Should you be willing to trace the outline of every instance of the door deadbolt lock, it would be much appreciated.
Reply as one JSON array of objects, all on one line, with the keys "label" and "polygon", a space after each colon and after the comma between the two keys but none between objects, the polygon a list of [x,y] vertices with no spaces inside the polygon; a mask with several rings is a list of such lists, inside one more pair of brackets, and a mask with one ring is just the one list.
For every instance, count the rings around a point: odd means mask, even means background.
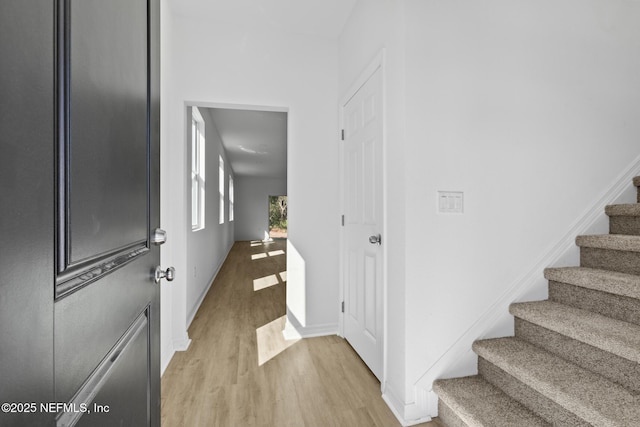
[{"label": "door deadbolt lock", "polygon": [[166,241],[166,231],[160,228],[156,228],[151,235],[151,243],[157,246],[164,244]]},{"label": "door deadbolt lock", "polygon": [[159,283],[161,279],[165,279],[168,281],[173,281],[175,277],[175,269],[174,267],[170,267],[165,270],[167,271],[163,271],[161,267],[157,266],[155,270],[154,277],[155,283]]}]

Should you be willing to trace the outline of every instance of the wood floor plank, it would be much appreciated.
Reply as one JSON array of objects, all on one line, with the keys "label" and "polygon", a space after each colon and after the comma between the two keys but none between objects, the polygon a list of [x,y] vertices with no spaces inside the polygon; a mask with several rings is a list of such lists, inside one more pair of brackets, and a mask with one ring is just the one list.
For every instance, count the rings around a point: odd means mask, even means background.
[{"label": "wood floor plank", "polygon": [[193,343],[187,351],[176,353],[162,378],[162,427],[200,426],[213,427],[394,427],[401,426],[380,396],[380,384],[344,339],[334,336],[286,341],[281,333],[286,312],[286,240],[271,242],[236,242],[188,330]]}]

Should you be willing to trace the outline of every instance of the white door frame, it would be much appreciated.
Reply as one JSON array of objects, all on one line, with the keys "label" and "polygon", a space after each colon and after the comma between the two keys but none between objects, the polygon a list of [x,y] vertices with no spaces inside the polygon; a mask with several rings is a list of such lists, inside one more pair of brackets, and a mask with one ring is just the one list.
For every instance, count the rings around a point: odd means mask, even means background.
[{"label": "white door frame", "polygon": [[[354,81],[340,101],[339,108],[339,122],[341,131],[345,129],[345,107],[362,86],[373,76],[376,71],[380,70],[381,74],[382,96],[382,195],[383,210],[382,237],[384,243],[387,237],[388,200],[387,181],[387,162],[386,91],[385,49],[382,49]],[[388,278],[387,273],[388,254],[386,249],[387,245],[381,245],[383,263],[382,268],[383,320],[383,345],[381,390],[384,394],[386,384],[387,372],[387,314],[388,310],[387,303]],[[340,301],[338,301],[339,321],[339,336],[344,337],[344,314],[342,310],[342,304],[345,299],[345,282],[344,278],[345,268],[345,236],[344,227],[340,226],[339,241],[339,289]],[[344,171],[344,154],[341,146],[340,153],[340,204],[341,212],[345,212],[344,199],[344,185],[345,180]]]},{"label": "white door frame", "polygon": [[[160,206],[161,212],[166,211],[170,200],[182,200],[181,215],[161,216],[161,225],[168,230],[175,231],[171,236],[171,249],[163,248],[161,252],[161,265],[174,265],[179,272],[186,271],[186,255],[180,261],[176,260],[176,254],[187,254],[187,234],[190,230],[190,207],[186,204],[187,194],[191,191],[189,173],[191,160],[187,155],[187,145],[191,143],[187,136],[191,118],[187,115],[188,107],[219,108],[227,109],[282,112],[290,114],[290,108],[285,106],[275,106],[195,100],[185,100],[178,104],[170,104],[173,113],[173,105],[179,105],[183,119],[179,122],[180,143],[169,149],[171,136],[161,136],[161,158],[167,158],[179,151],[182,161],[177,164],[169,163],[170,167],[161,166]],[[176,281],[170,286],[165,283],[161,292],[161,373],[163,374],[176,351],[186,351],[191,344],[188,329],[198,308],[194,309],[191,314],[187,313],[187,285],[185,276],[178,275]],[[291,126],[288,120],[287,125],[287,169],[290,169],[290,157]],[[181,183],[176,187],[168,188],[163,182],[173,179]],[[171,134],[172,128],[166,133]],[[202,299],[196,305],[201,305]]]}]

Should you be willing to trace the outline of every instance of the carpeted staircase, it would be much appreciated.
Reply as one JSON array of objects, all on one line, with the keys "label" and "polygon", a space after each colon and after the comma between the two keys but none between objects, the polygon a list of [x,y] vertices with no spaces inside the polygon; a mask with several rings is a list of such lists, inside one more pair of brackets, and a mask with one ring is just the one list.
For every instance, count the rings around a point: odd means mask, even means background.
[{"label": "carpeted staircase", "polygon": [[549,280],[549,300],[512,304],[509,311],[515,317],[515,337],[509,337],[476,341],[472,346],[478,357],[478,376],[438,380],[432,386],[439,397],[439,421],[448,427],[467,426],[514,427],[537,426],[640,426],[640,176],[632,181],[638,189],[638,204],[606,206],[610,222],[610,235],[577,236],[576,243],[580,248],[580,267],[550,268],[545,270],[545,278]]}]

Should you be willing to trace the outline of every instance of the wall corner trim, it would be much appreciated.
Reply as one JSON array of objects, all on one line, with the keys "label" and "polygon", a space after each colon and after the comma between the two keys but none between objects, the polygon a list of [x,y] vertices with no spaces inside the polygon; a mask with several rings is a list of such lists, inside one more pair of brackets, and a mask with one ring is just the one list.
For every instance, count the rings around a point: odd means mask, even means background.
[{"label": "wall corner trim", "polygon": [[415,397],[414,402],[406,404],[398,396],[396,392],[387,384],[384,393],[382,394],[382,398],[389,407],[400,423],[404,427],[411,426],[427,422],[432,420],[431,416],[425,415],[428,409],[424,406],[427,402],[427,393],[418,393]]},{"label": "wall corner trim", "polygon": [[160,373],[161,377],[162,377],[172,359],[174,354],[175,354],[175,350],[170,346],[166,346],[162,349],[161,356],[161,368]]}]

